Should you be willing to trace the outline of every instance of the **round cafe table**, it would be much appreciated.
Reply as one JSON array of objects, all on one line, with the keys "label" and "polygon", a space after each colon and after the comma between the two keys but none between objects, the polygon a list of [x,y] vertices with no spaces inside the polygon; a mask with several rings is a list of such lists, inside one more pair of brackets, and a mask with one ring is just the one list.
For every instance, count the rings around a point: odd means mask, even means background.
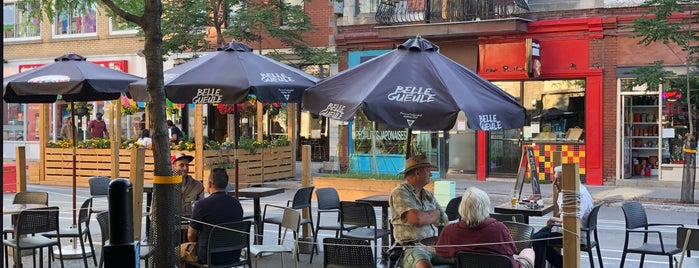
[{"label": "round cafe table", "polygon": [[[3,214],[13,215],[14,216],[18,215],[21,211],[28,209],[46,208],[48,206],[41,204],[12,204],[10,205],[3,205]],[[14,223],[14,218],[13,220],[13,225]]]}]

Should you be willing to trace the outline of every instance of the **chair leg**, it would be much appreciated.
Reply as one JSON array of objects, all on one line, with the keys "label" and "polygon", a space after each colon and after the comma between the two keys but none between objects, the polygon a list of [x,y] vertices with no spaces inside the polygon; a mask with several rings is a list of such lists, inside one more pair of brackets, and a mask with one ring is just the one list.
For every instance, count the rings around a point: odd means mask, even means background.
[{"label": "chair leg", "polygon": [[669,268],[673,268],[673,263],[674,265],[673,261],[673,257],[672,255],[668,255],[669,259]]},{"label": "chair leg", "polygon": [[644,260],[645,258],[645,254],[641,254],[640,263],[640,264],[639,268],[643,268]]},{"label": "chair leg", "polygon": [[596,249],[598,257],[599,264],[600,268],[603,268],[603,261],[601,253],[601,251],[599,243],[598,242]]},{"label": "chair leg", "polygon": [[588,246],[589,251],[588,249],[587,253],[589,258],[590,263],[590,267],[592,268],[596,267],[594,265],[594,261],[592,251]]},{"label": "chair leg", "polygon": [[88,268],[87,260],[87,256],[86,253],[83,239],[82,235],[78,234],[77,240],[78,238],[79,240],[82,252],[82,256],[85,267],[86,268]]},{"label": "chair leg", "polygon": [[92,254],[94,264],[97,266],[96,253],[92,239],[91,234],[88,229],[88,233],[87,231],[85,236],[88,238],[86,239],[88,239]]},{"label": "chair leg", "polygon": [[620,268],[623,268],[624,266],[625,259],[627,252],[625,251],[623,251],[620,264]]},{"label": "chair leg", "polygon": [[23,266],[21,260],[21,249],[20,251],[18,246],[17,248],[14,248],[13,256],[15,260],[15,266],[19,268],[20,268]]}]

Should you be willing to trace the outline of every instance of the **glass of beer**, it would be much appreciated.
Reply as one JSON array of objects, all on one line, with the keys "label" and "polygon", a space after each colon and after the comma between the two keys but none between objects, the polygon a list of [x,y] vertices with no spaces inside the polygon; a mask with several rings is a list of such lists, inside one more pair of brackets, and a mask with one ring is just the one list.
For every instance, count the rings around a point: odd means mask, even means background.
[{"label": "glass of beer", "polygon": [[519,200],[519,194],[517,190],[513,190],[513,191],[511,195],[511,205],[513,208],[516,207]]}]

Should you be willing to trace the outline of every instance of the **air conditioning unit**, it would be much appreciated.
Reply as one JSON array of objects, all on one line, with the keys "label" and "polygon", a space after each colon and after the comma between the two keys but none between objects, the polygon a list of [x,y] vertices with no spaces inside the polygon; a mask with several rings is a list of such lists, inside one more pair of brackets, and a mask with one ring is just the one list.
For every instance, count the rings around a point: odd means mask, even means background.
[{"label": "air conditioning unit", "polygon": [[331,0],[333,3],[333,13],[337,15],[342,16],[343,15],[344,3],[345,2],[340,2],[336,0]]}]

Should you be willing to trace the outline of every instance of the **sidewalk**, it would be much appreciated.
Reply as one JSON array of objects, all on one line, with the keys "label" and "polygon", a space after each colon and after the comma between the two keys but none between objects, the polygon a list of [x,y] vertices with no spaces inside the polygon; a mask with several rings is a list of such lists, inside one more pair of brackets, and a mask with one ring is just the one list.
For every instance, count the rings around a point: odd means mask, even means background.
[{"label": "sidewalk", "polygon": [[[620,206],[622,202],[633,200],[644,202],[644,206],[662,210],[699,213],[699,182],[695,188],[695,204],[679,204],[681,189],[677,184],[654,181],[646,181],[642,183],[634,181],[622,183],[620,185],[586,186],[596,202],[604,202],[609,206]],[[460,195],[467,187],[477,187],[488,193],[493,204],[509,202],[510,193],[514,186],[514,178],[489,178],[485,181],[476,180],[475,175],[447,174],[447,180],[452,180],[456,182],[456,195]],[[296,178],[265,183],[289,189],[297,189],[301,187],[302,162],[297,161]],[[323,162],[311,162],[311,177],[323,175],[319,172],[323,165]],[[553,196],[551,184],[541,184],[541,191],[545,199]],[[521,194],[526,195],[531,193],[530,186],[525,184]]]}]

